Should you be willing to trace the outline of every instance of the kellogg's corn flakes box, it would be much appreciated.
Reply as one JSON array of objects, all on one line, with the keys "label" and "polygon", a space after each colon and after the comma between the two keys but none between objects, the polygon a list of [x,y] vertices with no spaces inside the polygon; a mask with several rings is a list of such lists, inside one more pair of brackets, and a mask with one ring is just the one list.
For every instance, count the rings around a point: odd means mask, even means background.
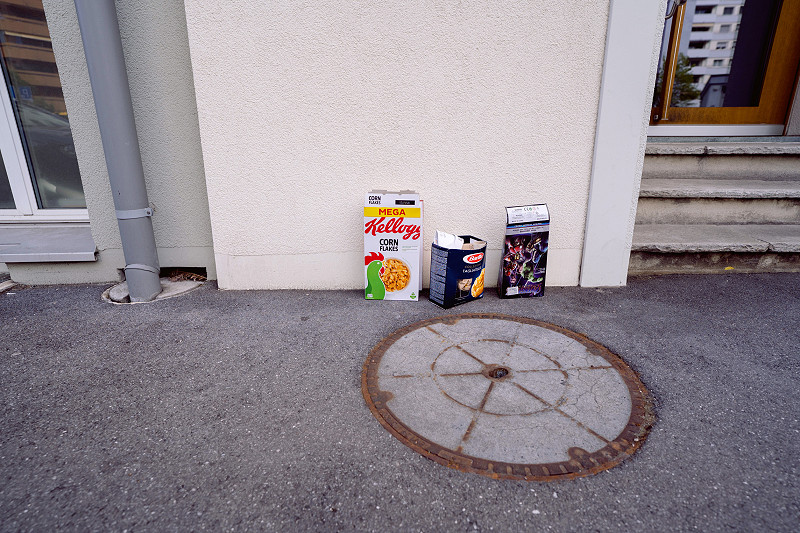
[{"label": "kellogg's corn flakes box", "polygon": [[422,285],[421,273],[422,269],[422,203],[417,192],[411,191],[390,192],[386,191],[372,191],[366,195],[364,209],[365,300],[399,300],[418,301]]}]

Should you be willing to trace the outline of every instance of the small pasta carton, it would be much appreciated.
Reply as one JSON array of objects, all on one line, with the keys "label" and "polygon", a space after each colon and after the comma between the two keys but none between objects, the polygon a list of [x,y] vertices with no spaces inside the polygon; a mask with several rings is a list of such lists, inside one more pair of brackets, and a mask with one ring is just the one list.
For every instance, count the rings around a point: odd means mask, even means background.
[{"label": "small pasta carton", "polygon": [[483,297],[485,277],[485,253],[487,244],[484,240],[468,235],[457,236],[437,231],[431,253],[430,290],[429,298],[434,303],[446,309],[458,305]]},{"label": "small pasta carton", "polygon": [[390,192],[386,191],[372,191],[366,195],[364,208],[365,300],[395,300],[418,301],[422,285],[421,277],[423,244],[422,233],[422,203],[417,192],[411,191]]}]

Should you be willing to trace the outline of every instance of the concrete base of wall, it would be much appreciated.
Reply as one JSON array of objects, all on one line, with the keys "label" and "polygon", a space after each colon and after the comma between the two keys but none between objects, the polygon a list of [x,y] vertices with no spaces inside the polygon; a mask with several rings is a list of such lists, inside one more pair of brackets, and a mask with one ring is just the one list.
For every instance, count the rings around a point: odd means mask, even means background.
[{"label": "concrete base of wall", "polygon": [[9,263],[8,265],[11,277],[15,282],[28,285],[80,284],[112,282],[121,281],[120,263],[106,256],[105,252],[100,254],[98,260],[90,263],[61,262],[33,263]]},{"label": "concrete base of wall", "polygon": [[[11,279],[18,283],[29,285],[41,285],[118,282],[122,280],[121,271],[125,265],[124,255],[122,249],[107,249],[99,253],[97,262],[65,263],[8,263]],[[159,263],[161,267],[197,267],[206,268],[208,279],[216,279],[216,271],[212,247],[183,247],[179,248],[158,248]]]},{"label": "concrete base of wall", "polygon": [[659,253],[634,251],[631,255],[629,266],[629,276],[676,274],[753,273],[792,272],[800,272],[800,253],[744,253],[738,252],[695,253],[663,254]]},{"label": "concrete base of wall", "polygon": [[[350,251],[302,255],[246,256],[215,254],[218,273],[218,287],[223,290],[320,289],[330,290],[343,289],[360,289],[364,288],[363,252]],[[551,249],[548,253],[547,286],[573,286],[578,285],[581,250],[571,249]],[[489,249],[487,253],[486,287],[495,287],[500,263],[501,251]],[[423,252],[423,287],[429,287],[430,249]]]}]

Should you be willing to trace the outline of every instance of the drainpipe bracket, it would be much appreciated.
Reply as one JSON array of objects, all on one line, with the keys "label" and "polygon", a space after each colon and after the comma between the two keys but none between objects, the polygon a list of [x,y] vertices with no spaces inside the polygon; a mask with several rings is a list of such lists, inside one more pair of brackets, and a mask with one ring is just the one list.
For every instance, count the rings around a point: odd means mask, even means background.
[{"label": "drainpipe bracket", "polygon": [[141,218],[152,217],[153,213],[152,208],[148,207],[146,208],[130,210],[116,210],[116,218],[119,220],[123,220]]},{"label": "drainpipe bracket", "polygon": [[133,270],[142,270],[152,272],[157,274],[161,273],[160,272],[159,268],[153,267],[148,265],[140,264],[132,264],[124,266],[124,270],[132,269]]}]

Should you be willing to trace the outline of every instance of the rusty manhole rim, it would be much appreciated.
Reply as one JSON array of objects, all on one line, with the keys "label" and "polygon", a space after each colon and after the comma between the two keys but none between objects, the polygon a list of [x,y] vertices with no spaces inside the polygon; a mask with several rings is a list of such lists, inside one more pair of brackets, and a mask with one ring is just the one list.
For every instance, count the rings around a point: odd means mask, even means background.
[{"label": "rusty manhole rim", "polygon": [[[483,475],[495,479],[534,481],[555,481],[590,476],[609,469],[619,464],[636,452],[643,444],[655,420],[652,398],[639,377],[622,358],[605,347],[583,335],[559,326],[529,318],[493,313],[464,313],[462,314],[438,316],[413,323],[395,331],[380,341],[370,352],[363,366],[362,375],[362,393],[370,410],[380,424],[401,442],[416,452],[437,463],[461,471]],[[554,463],[532,464],[507,463],[471,456],[446,448],[419,435],[396,418],[386,404],[393,397],[378,388],[378,367],[383,356],[389,347],[402,337],[418,329],[438,323],[451,325],[462,319],[490,319],[511,321],[544,328],[564,335],[584,345],[592,355],[602,357],[618,372],[629,391],[631,403],[631,413],[625,427],[618,436],[601,449],[591,453],[574,447],[567,450],[571,460]]]}]

